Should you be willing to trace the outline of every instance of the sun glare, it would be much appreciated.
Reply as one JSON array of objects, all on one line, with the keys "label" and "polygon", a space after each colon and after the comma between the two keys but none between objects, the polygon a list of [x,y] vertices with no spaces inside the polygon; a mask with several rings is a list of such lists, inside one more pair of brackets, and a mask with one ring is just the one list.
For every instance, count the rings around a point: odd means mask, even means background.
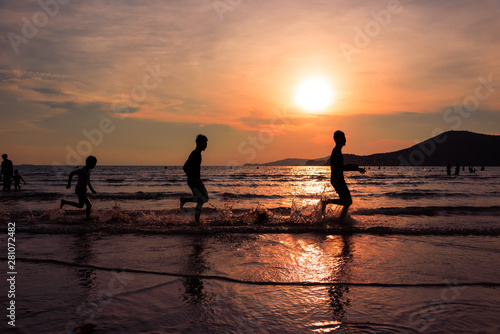
[{"label": "sun glare", "polygon": [[294,97],[296,105],[309,112],[318,112],[323,110],[327,107],[332,104],[334,98],[334,94],[332,89],[330,85],[327,80],[320,78],[311,78],[304,81],[297,86]]}]

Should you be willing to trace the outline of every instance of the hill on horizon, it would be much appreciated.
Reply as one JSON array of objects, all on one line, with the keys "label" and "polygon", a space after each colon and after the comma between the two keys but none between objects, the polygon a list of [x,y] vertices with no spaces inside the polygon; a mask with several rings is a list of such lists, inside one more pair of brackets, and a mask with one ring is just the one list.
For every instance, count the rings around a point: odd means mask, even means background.
[{"label": "hill on horizon", "polygon": [[[449,163],[465,166],[500,166],[500,135],[489,135],[476,133],[468,131],[448,131],[408,148],[392,152],[367,155],[344,154],[345,164],[356,164],[366,166],[445,166]],[[245,165],[264,166],[322,166],[329,165],[329,156],[317,159],[287,159],[261,164],[247,164]]]}]

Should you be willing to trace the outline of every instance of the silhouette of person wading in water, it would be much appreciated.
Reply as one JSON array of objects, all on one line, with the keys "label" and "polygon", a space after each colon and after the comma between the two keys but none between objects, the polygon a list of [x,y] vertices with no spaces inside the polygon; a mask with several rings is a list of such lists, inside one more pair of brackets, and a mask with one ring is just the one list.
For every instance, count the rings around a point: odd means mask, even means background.
[{"label": "silhouette of person wading in water", "polygon": [[181,211],[186,202],[196,202],[197,204],[195,210],[195,219],[196,223],[200,223],[200,216],[203,204],[208,202],[209,198],[207,190],[202,182],[200,172],[202,159],[201,152],[206,149],[208,140],[206,136],[199,134],[196,139],[196,148],[192,151],[184,165],[183,169],[187,176],[187,183],[192,191],[193,195],[192,197],[180,197],[180,207]]},{"label": "silhouette of person wading in water", "polygon": [[18,170],[17,169],[14,171],[14,175],[12,179],[14,183],[14,187],[15,191],[17,191],[21,190],[21,184],[20,186],[21,180],[26,186],[26,183],[22,176],[20,175]]},{"label": "silhouette of person wading in water", "polygon": [[8,159],[8,155],[6,154],[2,154],[2,158],[3,160],[1,164],[1,170],[0,175],[4,176],[3,177],[3,190],[6,191],[10,191],[12,182],[13,174],[14,169],[12,161]]},{"label": "silhouette of person wading in water", "polygon": [[344,221],[348,211],[349,207],[352,203],[350,192],[345,181],[343,171],[357,171],[363,174],[367,171],[363,168],[359,168],[358,165],[352,164],[348,165],[344,165],[344,158],[342,152],[342,147],[346,145],[346,139],[345,135],[342,131],[338,130],[332,135],[336,145],[332,151],[330,159],[331,173],[331,184],[339,195],[339,199],[329,199],[321,201],[322,207],[322,211],[324,212],[327,204],[335,204],[344,206],[340,218],[340,222]]}]

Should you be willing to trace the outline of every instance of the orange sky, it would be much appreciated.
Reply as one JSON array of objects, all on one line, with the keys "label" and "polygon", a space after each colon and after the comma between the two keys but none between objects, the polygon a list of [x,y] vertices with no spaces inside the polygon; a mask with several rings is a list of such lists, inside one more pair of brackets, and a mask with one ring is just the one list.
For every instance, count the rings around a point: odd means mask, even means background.
[{"label": "orange sky", "polygon": [[[100,1],[72,2],[49,0],[41,3],[36,1],[4,2],[0,5],[0,28],[3,35],[0,62],[0,100],[1,106],[0,149],[16,163],[52,164],[77,164],[89,154],[96,155],[102,164],[181,165],[193,148],[196,135],[203,132],[209,139],[209,146],[204,155],[204,165],[218,165],[266,162],[286,158],[316,158],[329,155],[333,144],[331,136],[336,129],[343,129],[349,138],[344,153],[369,154],[402,149],[442,131],[461,129],[499,135],[500,107],[500,67],[499,55],[500,7],[498,1],[337,1],[184,1],[174,2]],[[294,103],[295,88],[308,77],[320,77],[329,82],[336,97],[331,106],[311,114]],[[461,113],[449,107],[464,104],[468,109]]]}]

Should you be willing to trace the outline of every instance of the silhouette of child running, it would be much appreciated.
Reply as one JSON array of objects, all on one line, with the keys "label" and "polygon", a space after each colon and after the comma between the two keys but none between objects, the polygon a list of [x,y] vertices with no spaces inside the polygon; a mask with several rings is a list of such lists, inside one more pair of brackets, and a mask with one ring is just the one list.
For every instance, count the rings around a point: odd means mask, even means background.
[{"label": "silhouette of child running", "polygon": [[75,192],[78,197],[78,203],[69,201],[62,199],[60,203],[61,210],[65,204],[73,206],[79,208],[83,208],[84,204],[86,207],[86,217],[89,219],[92,205],[90,201],[87,196],[87,186],[93,192],[91,193],[96,193],[92,186],[90,182],[90,178],[91,170],[96,166],[97,160],[94,156],[89,156],[86,160],[86,165],[79,169],[72,171],[69,176],[68,183],[66,187],[67,189],[71,189],[71,181],[75,173],[78,177],[77,184],[75,188]]},{"label": "silhouette of child running", "polygon": [[340,217],[340,221],[344,221],[349,207],[352,203],[350,192],[345,181],[343,171],[358,171],[363,174],[367,171],[363,168],[359,168],[358,165],[353,164],[349,165],[344,165],[344,160],[342,152],[342,147],[346,145],[346,139],[345,134],[338,129],[333,136],[336,145],[332,151],[330,159],[331,173],[331,184],[339,195],[339,199],[332,199],[322,200],[322,211],[324,212],[327,204],[336,204],[344,206]]},{"label": "silhouette of child running", "polygon": [[24,184],[25,186],[26,184],[26,183],[21,175],[19,175],[19,173],[17,169],[14,172],[14,176],[12,177],[14,184],[15,191],[21,190],[20,182],[22,181]]},{"label": "silhouette of child running", "polygon": [[186,202],[196,202],[197,204],[195,210],[195,220],[198,224],[203,204],[208,202],[209,198],[207,190],[202,182],[200,174],[202,158],[201,153],[203,151],[207,148],[207,144],[208,140],[206,136],[199,134],[196,139],[196,148],[192,151],[184,165],[183,169],[187,176],[187,181],[188,185],[192,191],[193,195],[192,197],[180,197],[180,207],[181,211]]}]

